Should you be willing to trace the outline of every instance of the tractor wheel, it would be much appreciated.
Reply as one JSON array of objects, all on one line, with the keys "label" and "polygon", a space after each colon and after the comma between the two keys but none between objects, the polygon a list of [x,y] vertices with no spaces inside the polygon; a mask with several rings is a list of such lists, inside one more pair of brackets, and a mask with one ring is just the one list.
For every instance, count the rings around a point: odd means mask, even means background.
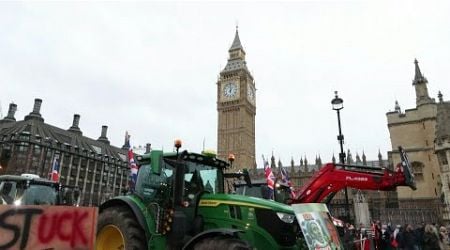
[{"label": "tractor wheel", "polygon": [[145,237],[145,233],[136,220],[131,210],[122,206],[114,207],[107,208],[100,213],[98,218],[95,250],[109,250],[113,249],[118,250],[138,250],[147,249]]},{"label": "tractor wheel", "polygon": [[207,238],[201,241],[194,245],[193,249],[198,250],[250,250],[253,248],[250,246],[244,241],[241,240],[237,238],[226,237],[222,236],[218,236],[218,237]]}]

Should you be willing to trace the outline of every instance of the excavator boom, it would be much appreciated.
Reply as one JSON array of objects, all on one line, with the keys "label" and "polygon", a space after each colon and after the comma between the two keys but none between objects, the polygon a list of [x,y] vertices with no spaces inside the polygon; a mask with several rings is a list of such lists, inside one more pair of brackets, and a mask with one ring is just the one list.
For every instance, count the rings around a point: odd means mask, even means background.
[{"label": "excavator boom", "polygon": [[395,171],[384,168],[377,168],[365,166],[328,163],[323,167],[303,186],[296,192],[296,196],[291,203],[307,203],[320,202],[346,187],[364,190],[377,190],[388,191],[395,190],[397,186],[408,186],[414,190],[416,189],[413,172],[407,156],[403,149],[399,147],[401,159],[401,163],[397,165]]}]

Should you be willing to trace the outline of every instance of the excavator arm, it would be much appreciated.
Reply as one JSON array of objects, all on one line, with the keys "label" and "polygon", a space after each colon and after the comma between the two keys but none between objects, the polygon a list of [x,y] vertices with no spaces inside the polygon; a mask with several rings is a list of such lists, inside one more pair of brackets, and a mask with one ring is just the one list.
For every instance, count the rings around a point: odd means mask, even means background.
[{"label": "excavator arm", "polygon": [[377,168],[366,166],[355,165],[337,164],[329,163],[324,166],[303,186],[296,193],[295,199],[291,200],[293,204],[298,203],[311,203],[320,202],[346,187],[349,187],[362,190],[377,190],[388,191],[395,190],[397,186],[408,186],[414,190],[416,189],[413,172],[407,156],[402,147],[399,147],[401,162],[396,167],[395,171],[384,168]]}]

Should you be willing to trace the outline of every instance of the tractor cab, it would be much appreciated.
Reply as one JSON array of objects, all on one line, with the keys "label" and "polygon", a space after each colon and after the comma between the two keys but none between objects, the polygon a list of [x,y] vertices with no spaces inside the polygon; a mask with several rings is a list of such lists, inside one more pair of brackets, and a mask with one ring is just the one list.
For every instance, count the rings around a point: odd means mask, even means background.
[{"label": "tractor cab", "polygon": [[[173,244],[173,247],[177,248],[191,237],[203,230],[203,223],[202,218],[196,215],[198,204],[201,197],[205,194],[224,194],[224,176],[223,169],[229,165],[226,162],[204,154],[193,153],[186,151],[174,153],[164,153],[161,151],[153,150],[150,155],[137,156],[137,163],[139,167],[139,172],[134,194],[140,197],[146,204],[153,203],[165,208],[169,207],[171,210],[165,209],[164,216],[170,213],[172,224],[162,222],[158,226],[157,231],[169,237],[168,244]],[[185,235],[186,239],[179,238],[180,235]]]},{"label": "tractor cab", "polygon": [[276,184],[273,190],[268,186],[266,180],[260,179],[262,180],[253,180],[249,186],[247,182],[240,180],[234,182],[235,193],[241,195],[273,200],[280,203],[289,204],[291,200],[291,189],[289,186],[282,183],[276,183]]},{"label": "tractor cab", "polygon": [[71,206],[80,204],[79,203],[80,192],[78,188],[66,186],[62,186],[58,183],[53,181],[41,178],[39,176],[32,174],[23,174],[19,176],[13,175],[4,175],[0,176],[0,204],[7,205],[69,205]]},{"label": "tractor cab", "polygon": [[58,191],[59,185],[51,181],[39,178],[38,176],[33,176],[25,175],[21,176],[9,175],[0,176],[0,193],[1,197],[0,202],[5,205],[53,205],[58,204]]}]

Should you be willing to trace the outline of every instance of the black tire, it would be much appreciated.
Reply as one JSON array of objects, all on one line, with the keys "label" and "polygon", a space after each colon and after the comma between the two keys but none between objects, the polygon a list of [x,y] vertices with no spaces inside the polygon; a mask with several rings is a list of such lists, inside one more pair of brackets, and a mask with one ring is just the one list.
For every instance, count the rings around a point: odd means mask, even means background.
[{"label": "black tire", "polygon": [[[97,229],[97,237],[99,237],[99,234],[103,228],[111,225],[116,227],[120,232],[123,236],[123,239],[125,244],[122,248],[118,247],[118,249],[133,250],[143,250],[147,249],[147,246],[145,238],[145,233],[137,221],[135,216],[129,208],[122,206],[114,207],[107,208],[100,213],[98,218]],[[108,250],[105,244],[99,244],[99,242],[96,242],[96,250]]]},{"label": "black tire", "polygon": [[200,241],[194,245],[193,249],[196,250],[251,250],[252,248],[251,246],[244,241],[237,238],[228,237],[222,236],[216,236],[218,237],[207,238]]}]

